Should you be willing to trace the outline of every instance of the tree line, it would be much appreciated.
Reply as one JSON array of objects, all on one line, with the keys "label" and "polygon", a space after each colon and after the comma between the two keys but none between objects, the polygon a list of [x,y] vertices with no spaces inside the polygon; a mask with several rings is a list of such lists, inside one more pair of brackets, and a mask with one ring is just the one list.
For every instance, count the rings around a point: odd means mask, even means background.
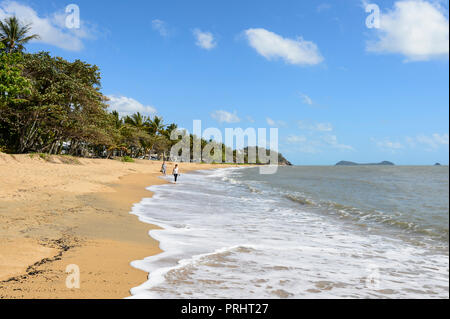
[{"label": "tree line", "polygon": [[0,151],[12,153],[28,153],[32,152],[54,154],[66,154],[78,156],[95,156],[102,157],[119,156],[142,157],[154,153],[166,153],[175,141],[170,140],[170,133],[177,128],[176,124],[165,125],[161,117],[150,118],[137,113],[130,116],[120,117],[117,111],[108,112],[107,98],[101,92],[101,75],[98,67],[79,60],[71,62],[59,57],[53,57],[47,51],[31,54],[24,52],[24,45],[31,40],[39,38],[39,35],[28,35],[31,29],[30,25],[24,25],[14,16],[0,22]]},{"label": "tree line", "polygon": [[[49,52],[29,53],[24,52],[25,43],[40,37],[34,34],[30,35],[31,26],[23,24],[14,16],[0,22],[0,152],[15,153],[32,153],[65,154],[76,156],[109,158],[117,156],[128,156],[134,158],[150,158],[153,153],[165,157],[169,154],[170,150],[181,138],[172,140],[170,135],[178,128],[176,124],[165,124],[162,118],[157,116],[150,118],[139,113],[121,117],[118,112],[108,110],[107,97],[101,93],[101,75],[98,67],[79,60],[71,62],[59,57],[52,57]],[[202,149],[211,141],[201,140]],[[197,137],[190,134],[191,147]],[[227,148],[222,144],[218,146],[225,152]],[[218,163],[223,159],[217,158]]]}]

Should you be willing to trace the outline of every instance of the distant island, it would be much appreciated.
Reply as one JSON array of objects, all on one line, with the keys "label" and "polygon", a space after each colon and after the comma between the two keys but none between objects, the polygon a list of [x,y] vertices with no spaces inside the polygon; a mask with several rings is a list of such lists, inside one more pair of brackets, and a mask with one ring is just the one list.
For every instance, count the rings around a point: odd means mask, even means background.
[{"label": "distant island", "polygon": [[336,166],[394,166],[395,164],[391,162],[387,161],[384,161],[380,163],[364,163],[364,164],[347,161],[341,161],[337,163]]},{"label": "distant island", "polygon": [[440,163],[436,163],[436,164],[433,165],[435,166],[441,166],[441,164]]}]

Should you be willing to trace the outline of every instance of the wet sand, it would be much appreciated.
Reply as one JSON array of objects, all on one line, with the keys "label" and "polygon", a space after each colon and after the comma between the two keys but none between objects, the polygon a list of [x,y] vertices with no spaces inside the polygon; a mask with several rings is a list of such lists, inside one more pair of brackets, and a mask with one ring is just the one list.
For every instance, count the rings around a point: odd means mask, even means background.
[{"label": "wet sand", "polygon": [[[129,296],[130,289],[146,281],[148,274],[129,265],[131,261],[141,259],[160,252],[159,244],[147,234],[154,226],[140,222],[136,216],[129,213],[133,204],[140,202],[142,198],[153,196],[145,187],[165,183],[159,178],[161,162],[138,160],[134,163],[124,163],[116,160],[84,159],[59,156],[44,159],[37,155],[7,155],[0,152],[0,298],[123,298]],[[69,275],[66,271],[68,265],[78,265],[80,272],[80,288],[70,289],[66,287],[66,280]],[[182,163],[180,171],[184,173],[194,170],[227,167],[231,165],[217,165]],[[174,165],[168,162],[168,173]]]}]

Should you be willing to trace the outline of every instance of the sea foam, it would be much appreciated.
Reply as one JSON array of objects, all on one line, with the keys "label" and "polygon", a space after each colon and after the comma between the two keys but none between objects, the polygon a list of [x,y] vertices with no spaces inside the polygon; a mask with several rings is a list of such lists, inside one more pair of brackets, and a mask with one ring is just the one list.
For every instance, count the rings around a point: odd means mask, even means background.
[{"label": "sea foam", "polygon": [[[133,266],[149,272],[148,281],[131,290],[133,298],[408,298],[448,298],[448,254],[432,251],[423,246],[418,246],[386,233],[370,232],[354,224],[310,209],[309,205],[301,205],[272,188],[269,183],[254,182],[249,178],[242,179],[243,170],[225,169],[183,175],[180,183],[155,186],[148,188],[156,194],[134,206],[132,213],[138,215],[142,221],[158,225],[164,229],[151,231],[149,235],[159,241],[163,253],[133,262]],[[252,191],[249,185],[258,191]]]}]

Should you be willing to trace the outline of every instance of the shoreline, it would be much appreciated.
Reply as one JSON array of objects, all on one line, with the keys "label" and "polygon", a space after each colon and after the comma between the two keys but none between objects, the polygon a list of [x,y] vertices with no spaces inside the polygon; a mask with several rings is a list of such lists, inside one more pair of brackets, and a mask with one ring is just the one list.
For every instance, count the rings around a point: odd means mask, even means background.
[{"label": "shoreline", "polygon": [[[149,231],[159,227],[140,221],[138,216],[131,214],[132,206],[145,198],[151,198],[153,194],[145,188],[167,182],[159,178],[161,162],[155,161],[138,160],[134,163],[124,163],[112,160],[72,158],[57,156],[50,157],[50,161],[29,155],[8,155],[0,153],[0,178],[7,182],[0,186],[0,216],[1,220],[0,243],[0,298],[55,299],[75,298],[84,299],[109,299],[130,297],[130,289],[147,281],[148,273],[133,267],[130,263],[160,253],[159,243],[149,235]],[[80,289],[68,289],[65,284],[67,276],[66,267],[73,264],[78,265],[80,270]],[[230,164],[211,164],[181,163],[181,173],[234,166]],[[168,162],[168,172],[173,167]]]},{"label": "shoreline", "polygon": [[[311,209],[302,202],[297,202],[285,197],[286,192],[294,195],[301,186],[294,188],[300,174],[294,174],[286,188],[278,189],[279,183],[271,184],[271,177],[256,176],[257,172],[250,170],[241,173],[222,169],[186,176],[184,183],[174,188],[169,185],[161,185],[150,188],[156,195],[150,200],[144,200],[133,211],[145,221],[161,226],[164,230],[153,230],[150,235],[158,241],[165,252],[134,262],[135,266],[150,273],[148,282],[132,289],[133,299],[148,298],[238,298],[344,298],[389,298],[393,297],[410,298],[448,296],[448,275],[444,271],[448,264],[448,243],[446,252],[438,241],[437,247],[411,233],[376,220],[366,219],[366,214],[356,221],[355,214],[346,219],[332,214],[331,210]],[[384,273],[385,279],[378,290],[366,283],[373,268],[366,268],[366,264],[386,267]],[[333,271],[332,264],[345,264],[343,271]],[[423,260],[421,256],[426,251],[434,255],[433,259]],[[430,283],[427,289],[412,289],[424,282]],[[364,209],[357,204],[348,208],[364,213]],[[298,257],[305,261],[306,267],[298,266]],[[347,209],[336,205],[334,212]],[[321,176],[314,173],[312,183],[316,182],[315,176]],[[390,174],[385,172],[384,176],[390,180]],[[255,185],[257,181],[268,185]],[[361,227],[361,220],[367,224]],[[284,176],[292,173],[285,171]]]},{"label": "shoreline", "polygon": [[[158,273],[162,269],[160,268],[153,269],[145,264],[151,260],[157,260],[173,253],[169,250],[161,249],[160,247],[160,252],[143,258],[132,261],[130,265],[135,268],[147,273],[149,275],[146,281],[134,287],[130,291],[130,296],[126,299],[134,299],[144,287],[148,287],[149,282],[151,282],[150,273]],[[149,231],[148,235],[162,245],[163,242],[150,233],[153,231],[161,230],[163,233],[166,229],[166,225],[158,221],[150,221],[146,220],[147,217],[138,210],[136,212],[135,207],[143,203],[145,198],[143,198],[143,201],[135,204],[130,214],[135,216],[143,223],[154,227]],[[203,168],[189,171],[188,174],[194,172],[211,171],[233,169],[247,169],[255,166],[229,165],[223,165],[220,167],[213,167],[206,169]],[[162,181],[164,182],[157,185],[152,185],[147,188],[148,189],[152,188],[151,192],[155,194],[161,186],[165,186],[171,183],[164,180]]]}]

